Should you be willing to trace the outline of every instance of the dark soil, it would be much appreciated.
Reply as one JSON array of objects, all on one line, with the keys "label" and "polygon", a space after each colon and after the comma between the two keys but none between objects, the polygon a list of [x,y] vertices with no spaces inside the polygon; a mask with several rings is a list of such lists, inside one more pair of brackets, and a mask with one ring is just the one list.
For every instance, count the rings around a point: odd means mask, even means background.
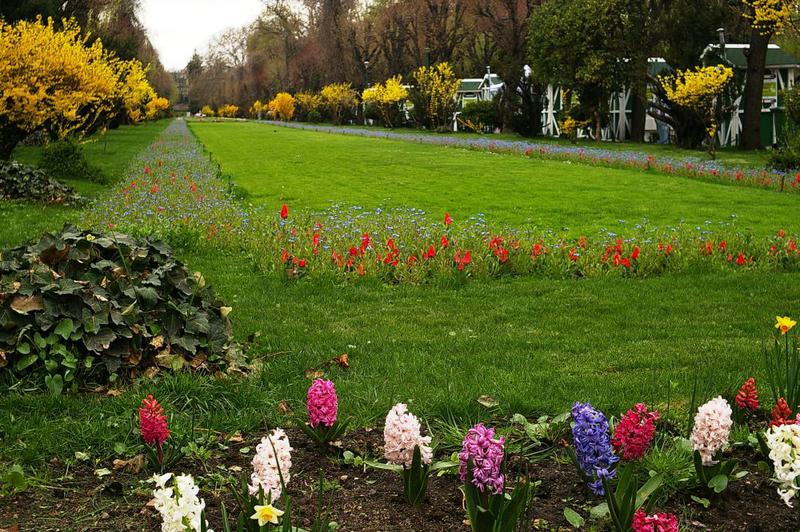
[{"label": "dark soil", "polygon": [[[342,531],[468,531],[458,479],[454,474],[431,478],[426,504],[416,511],[403,501],[401,478],[392,472],[345,465],[336,453],[325,455],[299,430],[289,430],[289,437],[294,450],[290,487],[297,526],[310,526],[316,511],[320,470],[324,471],[326,509]],[[100,480],[94,473],[97,468],[106,467],[113,470],[112,463],[66,468],[56,461],[48,466],[51,480],[49,484],[0,501],[0,530],[39,531],[126,531],[161,530],[157,512],[149,506],[151,486],[142,482],[150,475],[144,472],[135,476],[118,470]],[[707,510],[689,498],[674,501],[659,510],[677,513],[681,518],[683,530],[745,531],[783,531],[800,530],[800,511],[786,507],[765,475],[752,464],[743,463],[750,475],[737,481]],[[511,467],[524,469],[541,482],[535,500],[530,523],[532,530],[570,530],[562,511],[568,506],[586,517],[591,507],[601,502],[582,486],[571,464],[553,459],[524,464],[517,458]],[[252,435],[230,444],[226,451],[218,453],[204,465],[185,459],[173,470],[192,473],[201,485],[201,493],[207,504],[207,515],[214,530],[221,531],[220,506],[223,501],[229,510],[234,507],[232,497],[215,479],[238,474],[238,468],[247,473],[260,435]],[[362,429],[347,436],[342,443],[342,449],[349,449],[358,455],[381,456],[382,431]]]}]

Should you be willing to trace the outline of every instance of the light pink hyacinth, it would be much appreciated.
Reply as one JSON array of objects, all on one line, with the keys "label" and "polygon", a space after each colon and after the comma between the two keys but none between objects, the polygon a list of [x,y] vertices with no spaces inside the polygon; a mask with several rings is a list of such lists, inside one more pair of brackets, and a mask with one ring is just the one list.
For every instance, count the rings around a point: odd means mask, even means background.
[{"label": "light pink hyacinth", "polygon": [[419,419],[408,411],[406,404],[398,403],[391,409],[386,418],[384,430],[384,456],[389,462],[407,467],[411,467],[415,445],[419,446],[422,462],[430,465],[432,458],[432,450],[430,446],[431,438],[421,436]]},{"label": "light pink hyacinth", "polygon": [[[291,457],[292,448],[288,438],[283,429],[275,428],[270,435],[263,438],[256,448],[256,454],[252,460],[253,470],[249,487],[250,495],[256,495],[262,488],[266,498],[271,496],[271,501],[276,501],[281,495],[282,491],[281,478],[282,474],[284,484],[288,484],[290,479]],[[280,465],[280,474],[278,468]]]},{"label": "light pink hyacinth", "polygon": [[307,394],[307,408],[311,427],[316,427],[321,424],[326,427],[330,427],[337,421],[338,405],[338,400],[333,382],[328,380],[316,379],[309,388]]},{"label": "light pink hyacinth", "polygon": [[694,426],[691,437],[694,450],[699,452],[704,465],[712,465],[716,462],[713,459],[714,455],[727,444],[732,424],[732,411],[727,401],[721,397],[717,397],[700,406],[694,420]]}]

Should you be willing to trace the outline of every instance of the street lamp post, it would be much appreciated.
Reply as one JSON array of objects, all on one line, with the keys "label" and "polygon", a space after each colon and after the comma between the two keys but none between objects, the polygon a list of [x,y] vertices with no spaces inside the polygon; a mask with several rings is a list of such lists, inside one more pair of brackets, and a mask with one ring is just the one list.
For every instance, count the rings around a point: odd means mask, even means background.
[{"label": "street lamp post", "polygon": [[[369,60],[364,61],[364,87],[366,90],[369,86]],[[366,114],[367,106],[365,101],[362,100],[364,125],[367,126],[367,116]]]}]

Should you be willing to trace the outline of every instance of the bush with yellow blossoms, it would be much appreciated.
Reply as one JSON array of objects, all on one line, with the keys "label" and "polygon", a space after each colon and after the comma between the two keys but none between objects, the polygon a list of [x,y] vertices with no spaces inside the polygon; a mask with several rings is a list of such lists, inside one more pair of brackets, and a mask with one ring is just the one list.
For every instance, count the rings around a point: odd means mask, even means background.
[{"label": "bush with yellow blossoms", "polygon": [[295,94],[296,112],[300,121],[318,122],[321,120],[324,103],[322,97],[319,93],[307,92],[300,92]]},{"label": "bush with yellow blossoms", "polygon": [[415,112],[418,121],[425,124],[432,129],[443,129],[448,127],[453,119],[456,106],[456,96],[460,81],[449,64],[445,62],[429,67],[421,67],[414,72],[415,88],[412,94]]},{"label": "bush with yellow blossoms", "polygon": [[750,11],[744,15],[751,20],[752,26],[764,34],[780,33],[787,24],[791,21],[793,14],[797,12],[800,7],[799,3],[795,0],[742,0],[743,3]]},{"label": "bush with yellow blossoms", "polygon": [[217,116],[221,117],[230,118],[236,118],[239,112],[239,107],[235,105],[231,104],[227,104],[220,106],[217,110]]},{"label": "bush with yellow blossoms", "polygon": [[209,105],[205,105],[201,108],[200,112],[203,116],[204,115],[208,117],[211,117],[215,116],[215,112],[213,108]]},{"label": "bush with yellow blossoms", "polygon": [[98,39],[90,45],[75,21],[69,20],[63,22],[63,30],[57,30],[51,18],[46,23],[40,18],[35,21],[21,21],[11,25],[0,21],[0,139],[0,159],[7,159],[18,142],[33,131],[47,131],[58,137],[91,129],[114,109],[114,101],[120,81],[110,57]]},{"label": "bush with yellow blossoms", "polygon": [[295,112],[295,99],[291,94],[284,92],[276,94],[276,97],[269,102],[268,107],[274,118],[284,121],[291,121]]},{"label": "bush with yellow blossoms", "polygon": [[265,105],[259,100],[255,100],[249,109],[249,113],[252,118],[256,118],[261,120],[263,111],[269,107]]},{"label": "bush with yellow blossoms", "polygon": [[706,133],[710,151],[713,153],[719,118],[717,99],[721,96],[733,77],[733,72],[731,68],[718,65],[680,71],[673,75],[659,77],[667,97],[672,103],[690,110],[695,113],[702,119],[706,129]]},{"label": "bush with yellow blossoms", "polygon": [[364,90],[362,94],[362,100],[367,103],[375,105],[385,126],[392,128],[397,121],[397,116],[400,110],[400,105],[406,101],[409,95],[408,91],[402,84],[402,77],[398,75],[386,80],[384,84],[378,83]]},{"label": "bush with yellow blossoms", "polygon": [[356,107],[358,100],[356,92],[348,81],[347,83],[334,83],[324,86],[320,94],[322,101],[330,113],[335,124],[341,124],[346,113]]}]

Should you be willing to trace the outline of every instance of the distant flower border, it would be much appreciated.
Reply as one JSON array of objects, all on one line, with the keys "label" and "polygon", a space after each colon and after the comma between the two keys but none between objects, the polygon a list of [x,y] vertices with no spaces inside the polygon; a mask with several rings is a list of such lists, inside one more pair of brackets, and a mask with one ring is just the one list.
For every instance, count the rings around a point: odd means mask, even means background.
[{"label": "distant flower border", "polygon": [[627,168],[692,178],[706,181],[752,187],[800,194],[800,172],[795,174],[763,168],[732,167],[717,161],[706,161],[696,158],[657,157],[642,151],[620,150],[532,142],[523,140],[515,141],[485,137],[479,138],[427,133],[399,133],[375,129],[312,124],[293,122],[280,122],[261,120],[256,122],[276,126],[327,133],[396,140],[498,153],[509,153],[538,159],[577,162],[597,166],[616,168]]}]

